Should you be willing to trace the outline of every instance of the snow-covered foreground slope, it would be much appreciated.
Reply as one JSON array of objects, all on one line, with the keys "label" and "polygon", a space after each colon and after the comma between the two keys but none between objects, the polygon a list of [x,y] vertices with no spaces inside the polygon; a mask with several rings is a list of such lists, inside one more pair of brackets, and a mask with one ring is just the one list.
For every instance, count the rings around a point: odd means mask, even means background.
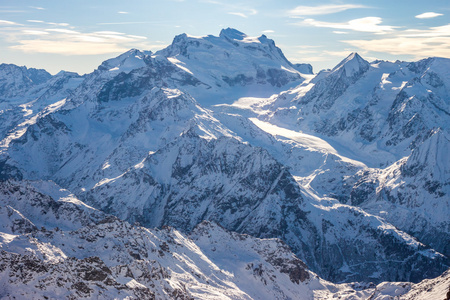
[{"label": "snow-covered foreground slope", "polygon": [[[388,299],[407,297],[423,298],[425,291],[437,296],[445,295],[449,279],[448,274],[414,285],[407,283],[384,283],[377,285],[342,284],[338,285],[323,280],[309,270],[305,264],[295,256],[282,241],[275,239],[259,239],[231,232],[211,222],[201,222],[188,237],[173,228],[167,227],[159,230],[133,226],[114,217],[103,214],[74,198],[68,201],[63,190],[59,192],[56,186],[49,182],[19,182],[7,181],[0,185],[0,207],[15,211],[0,218],[0,282],[2,299],[43,297],[54,298],[141,299],[329,299],[335,297],[343,299]],[[68,222],[61,230],[53,221],[43,222],[38,213],[48,215],[48,220],[67,220],[74,217],[79,218],[79,213],[84,212],[82,219],[89,220],[81,226],[75,222],[71,229]],[[57,201],[40,191],[44,190],[55,195],[63,195]],[[14,224],[14,228],[8,228],[9,224]]]},{"label": "snow-covered foreground slope", "polygon": [[[259,299],[263,298],[282,299],[313,299],[315,293],[322,295],[331,294],[328,286],[334,286],[322,280],[308,270],[305,264],[293,255],[285,244],[276,239],[262,240],[229,232],[215,224],[206,222],[198,225],[189,238],[173,228],[151,230],[129,224],[111,216],[98,217],[99,212],[78,201],[66,202],[67,209],[55,211],[48,202],[59,203],[65,198],[56,201],[40,193],[32,185],[45,183],[26,183],[6,182],[1,185],[1,206],[18,203],[14,207],[7,205],[11,209],[22,208],[26,213],[22,214],[16,210],[23,221],[20,225],[13,214],[1,217],[3,229],[0,235],[1,255],[0,270],[1,274],[2,298],[25,297],[56,297],[99,298],[106,299],[114,297],[123,298],[130,296],[134,299],[192,299]],[[43,222],[35,213],[51,214],[52,218],[61,219],[71,218],[80,209],[91,215],[93,222],[82,227],[60,229],[52,222],[45,223],[41,230],[32,221]],[[16,224],[14,228],[4,228],[11,223]],[[29,197],[37,200],[27,204]]]},{"label": "snow-covered foreground slope", "polygon": [[[33,189],[60,200],[53,203],[50,198],[31,202],[52,211],[43,215],[26,207],[27,201],[19,201],[21,190],[8,193],[0,215],[12,217],[1,226],[10,235],[21,224],[25,225],[22,235],[56,224],[64,231],[78,230],[99,224],[106,214],[150,228],[171,225],[185,237],[205,219],[221,225],[224,229],[261,238],[281,238],[298,257],[323,278],[337,282],[418,281],[440,275],[449,266],[449,212],[448,129],[448,60],[435,58],[413,63],[367,62],[356,54],[352,54],[333,69],[313,76],[297,71],[309,69],[291,64],[272,41],[263,36],[255,39],[233,29],[226,29],[218,36],[194,37],[183,34],[175,38],[171,46],[155,53],[133,50],[102,63],[96,71],[81,78],[75,74],[63,73],[37,81],[30,70],[18,68],[7,76],[8,87],[2,91],[0,178],[37,180],[23,190]],[[222,251],[212,251],[207,257],[224,260],[222,268],[232,259]],[[290,287],[277,289],[274,284],[269,288],[290,295]],[[67,190],[63,191],[44,180],[52,180]],[[69,213],[70,217],[54,217],[62,211]],[[92,211],[96,217],[91,219],[85,211]],[[296,84],[295,88],[278,93]],[[235,244],[244,253],[248,251]]]}]

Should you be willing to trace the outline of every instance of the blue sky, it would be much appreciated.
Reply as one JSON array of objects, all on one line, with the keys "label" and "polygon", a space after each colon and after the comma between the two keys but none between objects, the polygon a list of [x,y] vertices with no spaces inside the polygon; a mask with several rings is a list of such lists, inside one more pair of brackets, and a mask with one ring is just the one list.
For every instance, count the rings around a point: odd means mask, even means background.
[{"label": "blue sky", "polygon": [[183,33],[199,36],[218,35],[222,28],[233,27],[253,37],[264,34],[273,39],[291,61],[311,63],[316,71],[325,68],[331,68],[351,52],[356,51],[368,60],[380,59],[391,60],[416,60],[431,56],[450,57],[450,0],[407,1],[401,0],[354,1],[252,0],[248,1],[220,0],[167,0],[163,1],[143,0],[62,0],[8,0],[0,2],[0,63],[11,63],[46,69],[54,74],[62,69],[82,74],[93,71],[102,61],[115,56],[132,48],[143,50],[159,50],[170,44],[175,35]]}]

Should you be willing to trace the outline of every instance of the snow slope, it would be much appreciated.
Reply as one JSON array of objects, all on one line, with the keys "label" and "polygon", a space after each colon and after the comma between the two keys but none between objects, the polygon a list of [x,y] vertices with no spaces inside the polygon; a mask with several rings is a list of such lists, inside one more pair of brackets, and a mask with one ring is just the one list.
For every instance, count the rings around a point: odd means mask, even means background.
[{"label": "snow slope", "polygon": [[[1,208],[13,190],[26,214],[18,212],[0,218],[0,225],[15,223],[16,228],[8,233],[0,231],[0,297],[7,299],[16,298],[159,299],[329,299],[424,299],[431,296],[441,297],[447,292],[449,280],[448,272],[437,278],[416,284],[401,282],[382,283],[376,286],[372,284],[335,284],[325,281],[309,270],[306,265],[291,252],[288,246],[278,239],[260,239],[228,231],[212,222],[201,222],[188,237],[174,228],[149,229],[128,223],[104,214],[98,220],[98,212],[79,201],[67,202],[67,209],[55,211],[51,205],[36,205],[32,202],[26,203],[30,197],[41,203],[59,203],[65,199],[52,198],[36,191],[37,186],[56,195],[56,186],[48,182],[21,182],[7,181],[0,186]],[[44,228],[28,227],[32,220],[38,220],[33,211],[39,210],[44,214],[48,213],[60,219],[67,219],[84,205],[87,218],[92,213],[91,222],[80,227],[76,224],[71,228],[61,229],[50,223]],[[18,213],[27,223],[16,223]]]},{"label": "snow slope", "polygon": [[246,96],[260,97],[269,96],[300,83],[307,77],[300,72],[297,67],[290,63],[272,40],[263,35],[259,37],[250,37],[235,29],[229,28],[221,30],[219,37],[210,35],[205,37],[195,37],[184,34],[176,36],[172,44],[165,49],[155,53],[156,57],[161,56],[165,57],[177,67],[191,74],[208,87],[202,89],[187,87],[187,91],[197,99],[202,105],[207,106],[224,103],[230,103],[239,98]]}]

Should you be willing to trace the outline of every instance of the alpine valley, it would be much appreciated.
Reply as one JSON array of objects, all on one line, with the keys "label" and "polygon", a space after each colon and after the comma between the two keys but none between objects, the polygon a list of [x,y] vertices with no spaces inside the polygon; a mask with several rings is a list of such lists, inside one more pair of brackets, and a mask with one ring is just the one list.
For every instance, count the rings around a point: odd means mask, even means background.
[{"label": "alpine valley", "polygon": [[250,37],[232,28],[222,30],[219,36],[196,37],[181,33],[169,47],[156,52],[132,50],[104,62],[92,73],[84,75],[62,71],[54,76],[45,71],[8,64],[0,64],[0,299],[384,299],[447,299],[450,285],[450,58],[429,58],[414,62],[367,61],[354,52],[332,69],[314,74],[310,64],[292,64],[267,36]]}]

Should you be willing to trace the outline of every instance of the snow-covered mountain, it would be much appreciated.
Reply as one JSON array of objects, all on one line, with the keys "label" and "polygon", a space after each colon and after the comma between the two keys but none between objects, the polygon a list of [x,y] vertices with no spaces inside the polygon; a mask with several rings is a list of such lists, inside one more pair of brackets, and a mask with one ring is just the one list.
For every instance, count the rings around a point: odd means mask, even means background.
[{"label": "snow-covered mountain", "polygon": [[[419,281],[441,275],[449,267],[449,169],[447,165],[449,150],[449,60],[433,58],[414,63],[377,61],[369,63],[354,52],[331,70],[312,75],[308,65],[295,65],[289,62],[271,40],[264,36],[253,38],[233,29],[223,29],[219,36],[194,37],[184,34],[176,37],[170,46],[155,53],[134,49],[102,63],[95,72],[82,77],[68,72],[28,80],[22,86],[27,69],[15,67],[19,71],[4,73],[5,82],[18,82],[14,87],[0,95],[2,110],[0,178],[26,181],[5,181],[0,213],[4,218],[1,228],[5,234],[22,236],[40,231],[42,226],[52,231],[57,223],[60,230],[74,232],[83,231],[132,230],[151,232],[161,241],[182,235],[184,244],[194,243],[225,274],[241,274],[234,279],[225,276],[213,284],[224,296],[228,280],[237,286],[230,298],[259,298],[266,291],[275,298],[294,298],[298,290],[279,278],[283,272],[264,255],[257,257],[267,263],[260,267],[255,262],[247,269],[226,269],[233,259],[220,245],[213,251],[210,245],[226,239],[229,251],[251,258],[247,248],[235,240],[281,239],[296,256],[294,265],[304,266],[298,258],[320,277],[335,282]],[[90,251],[78,256],[57,242],[64,237],[55,239],[38,237],[39,243],[49,243],[67,255],[71,262],[58,260],[59,267],[48,265],[39,275],[51,280],[45,273],[88,268],[90,263],[97,269],[107,265],[110,290],[124,290],[134,297],[150,286],[166,286],[161,290],[150,289],[156,298],[177,295],[202,298],[181,287],[196,285],[199,291],[210,279],[195,283],[184,275],[171,274],[183,254],[166,266],[174,281],[137,281],[127,286],[105,257],[87,261]],[[347,288],[363,299],[374,285],[332,285],[318,279],[302,291],[312,297],[344,296]],[[4,242],[9,261],[29,261],[28,253],[20,252],[25,236],[18,245]],[[189,252],[181,265],[183,269],[216,270],[210,266],[203,268],[193,252]],[[269,287],[246,286],[242,280],[251,274],[260,274]],[[374,294],[381,298],[400,286],[393,282]],[[87,294],[101,292],[84,278],[80,284]],[[414,288],[410,283],[397,291],[402,295]],[[162,235],[152,228],[175,227]],[[116,264],[136,264],[132,256]],[[305,276],[318,277],[309,271],[294,271]],[[113,244],[126,243],[118,233]],[[128,225],[136,221],[148,229]],[[61,292],[74,289],[65,284]],[[152,257],[151,261],[159,262],[161,257]],[[29,192],[35,196],[20,197]],[[147,263],[137,269],[149,268]]]},{"label": "snow-covered mountain", "polygon": [[331,196],[345,203],[362,207],[367,211],[382,217],[396,226],[448,255],[449,205],[448,181],[450,177],[447,167],[449,124],[449,94],[450,87],[448,67],[450,63],[448,59],[432,58],[413,63],[376,61],[370,64],[354,52],[330,71],[323,71],[310,81],[267,101],[247,107],[260,119],[294,132],[299,130],[321,137],[349,158],[363,162],[372,169],[360,168],[354,176],[340,176],[346,180],[337,180],[332,177],[332,182],[318,181],[315,175],[312,181],[301,179],[312,187],[317,194]]},{"label": "snow-covered mountain", "polygon": [[448,100],[450,96],[449,59],[439,58],[429,58],[416,63],[376,61],[369,64],[356,53],[352,53],[332,70],[320,72],[315,78],[302,84],[296,88],[281,94],[263,108],[268,111],[266,118],[273,123],[292,129],[323,136],[339,145],[354,157],[372,167],[386,166],[407,155],[433,131],[439,127],[448,131],[448,119],[450,112]]},{"label": "snow-covered mountain", "polygon": [[[0,282],[2,298],[43,298],[152,299],[326,299],[334,298],[345,299],[405,299],[412,296],[417,299],[432,295],[440,296],[446,294],[449,277],[448,272],[433,280],[427,280],[415,285],[407,283],[356,284],[333,284],[322,279],[308,269],[280,239],[260,239],[228,231],[214,223],[204,221],[197,225],[190,235],[185,235],[173,228],[149,229],[127,223],[89,207],[50,182],[23,182],[7,181],[0,184],[0,201],[11,213],[1,214],[0,223],[2,230],[0,234]],[[55,221],[62,221],[63,227],[57,227]],[[71,219],[82,223],[63,223]],[[32,199],[32,205],[23,205]],[[48,218],[43,222],[42,214]]]},{"label": "snow-covered mountain", "polygon": [[449,138],[444,130],[438,129],[420,145],[412,151],[411,155],[384,169],[371,169],[357,173],[358,180],[354,185],[347,202],[363,208],[367,211],[381,216],[397,227],[415,236],[420,240],[446,255],[450,256],[450,218],[450,204],[448,200],[450,193],[450,172],[449,159],[450,147]]},{"label": "snow-covered mountain", "polygon": [[250,37],[235,29],[229,28],[222,30],[219,36],[194,37],[184,34],[177,36],[169,47],[155,53],[156,56],[162,56],[166,58],[177,67],[191,74],[207,87],[201,90],[187,88],[188,92],[196,98],[201,104],[206,105],[226,103],[245,96],[262,97],[270,96],[276,91],[281,91],[300,83],[312,73],[312,67],[306,64],[296,66],[289,62],[279,48],[275,46],[275,42],[264,35],[257,37]]},{"label": "snow-covered mountain", "polygon": [[2,121],[0,124],[0,153],[9,145],[10,141],[23,135],[29,125],[34,124],[37,118],[50,113],[61,106],[64,102],[66,97],[83,81],[82,77],[75,73],[61,71],[61,72],[53,76],[48,73],[44,70],[29,69],[12,65],[0,64],[0,116]]},{"label": "snow-covered mountain", "polygon": [[0,64],[0,90],[2,97],[0,100],[7,98],[12,98],[22,96],[30,89],[44,83],[52,77],[52,75],[46,71],[41,69],[27,68],[23,66],[21,67],[11,64]]}]

